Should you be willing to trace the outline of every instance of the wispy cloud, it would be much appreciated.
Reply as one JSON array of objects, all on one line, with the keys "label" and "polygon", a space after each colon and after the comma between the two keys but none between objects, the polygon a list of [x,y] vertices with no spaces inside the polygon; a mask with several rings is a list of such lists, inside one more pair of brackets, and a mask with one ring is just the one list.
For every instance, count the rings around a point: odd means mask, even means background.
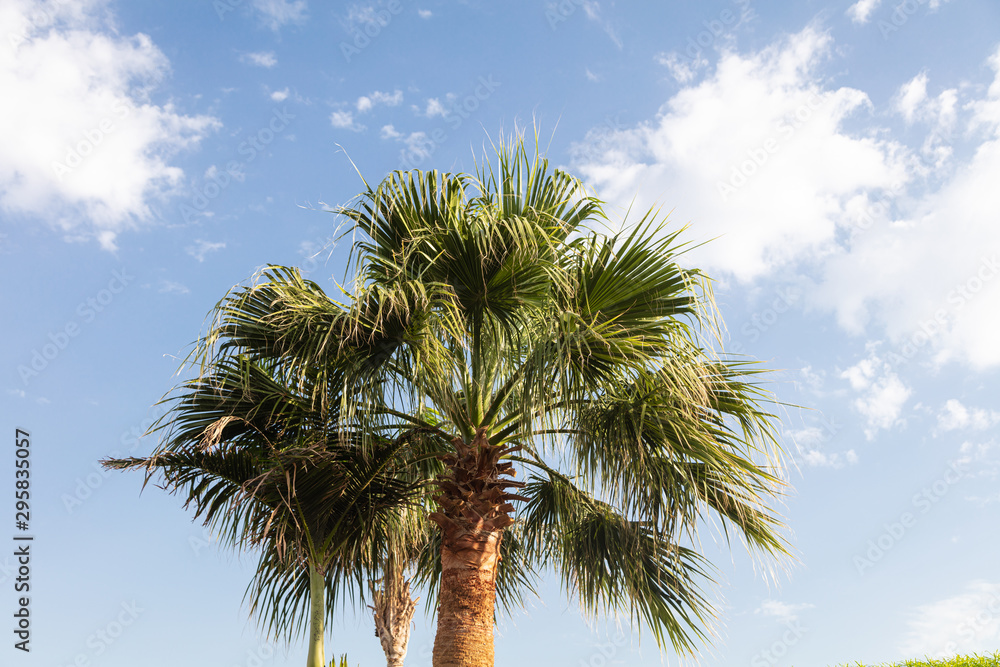
[{"label": "wispy cloud", "polygon": [[190,293],[190,290],[184,285],[178,282],[169,280],[161,280],[159,284],[159,293],[176,294],[181,294],[181,295]]},{"label": "wispy cloud", "polygon": [[355,132],[360,132],[364,130],[365,126],[358,123],[354,120],[354,116],[351,111],[341,110],[331,112],[330,121],[333,127],[340,129],[346,129]]},{"label": "wispy cloud", "polygon": [[264,52],[247,53],[240,55],[240,61],[246,63],[265,68],[273,68],[277,63],[277,58],[273,52],[268,51]]},{"label": "wispy cloud", "polygon": [[938,430],[947,431],[962,429],[983,430],[1000,423],[1000,412],[978,408],[969,408],[965,406],[957,399],[948,399],[938,416]]},{"label": "wispy cloud", "polygon": [[799,613],[808,609],[814,608],[815,605],[807,603],[790,604],[779,601],[768,599],[763,601],[754,613],[772,617],[782,623],[789,623],[798,619]]},{"label": "wispy cloud", "polygon": [[909,622],[907,633],[899,647],[905,657],[950,657],[954,655],[994,651],[1000,640],[1000,585],[983,580],[976,580],[968,584],[965,591],[954,596],[920,606],[915,609]]},{"label": "wispy cloud", "polygon": [[186,252],[193,257],[199,262],[204,262],[206,256],[212,252],[216,252],[226,247],[226,242],[209,242],[201,239],[197,239],[194,245],[185,248]]},{"label": "wispy cloud", "polygon": [[251,5],[262,24],[271,29],[277,31],[287,25],[304,23],[307,17],[307,0],[252,0]]},{"label": "wispy cloud", "polygon": [[401,90],[396,90],[392,93],[377,91],[358,98],[355,104],[356,108],[359,113],[365,113],[371,110],[378,105],[383,105],[392,107],[397,106],[403,101],[403,94]]},{"label": "wispy cloud", "polygon": [[850,17],[853,22],[860,24],[864,24],[868,22],[873,11],[881,4],[882,0],[860,0],[849,7],[846,13]]},{"label": "wispy cloud", "polygon": [[388,124],[382,127],[380,131],[380,137],[383,139],[397,139],[402,137],[402,134],[395,129],[394,125]]}]

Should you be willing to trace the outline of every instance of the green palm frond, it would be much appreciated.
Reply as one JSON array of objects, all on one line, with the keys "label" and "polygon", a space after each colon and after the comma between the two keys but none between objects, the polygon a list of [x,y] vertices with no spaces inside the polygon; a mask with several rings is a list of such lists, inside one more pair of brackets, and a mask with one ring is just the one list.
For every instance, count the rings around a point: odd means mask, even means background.
[{"label": "green palm frond", "polygon": [[553,475],[546,477],[533,476],[524,493],[529,499],[524,508],[524,539],[531,558],[548,563],[560,573],[564,587],[588,613],[624,612],[647,625],[660,645],[668,641],[681,651],[693,652],[696,641],[707,638],[703,628],[716,612],[699,587],[699,580],[711,582],[708,563],[696,552],[677,543],[676,536],[664,532],[651,522],[631,519],[610,505],[596,499],[563,476]]}]

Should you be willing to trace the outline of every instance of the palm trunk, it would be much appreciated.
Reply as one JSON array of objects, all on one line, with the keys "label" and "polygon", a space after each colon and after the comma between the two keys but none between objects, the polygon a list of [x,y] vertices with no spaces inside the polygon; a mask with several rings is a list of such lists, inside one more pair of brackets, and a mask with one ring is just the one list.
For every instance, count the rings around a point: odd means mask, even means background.
[{"label": "palm trunk", "polygon": [[376,627],[376,635],[379,639],[386,657],[388,667],[403,667],[409,639],[412,619],[415,612],[417,599],[413,599],[410,594],[410,581],[401,581],[402,573],[398,572],[386,578],[384,589],[376,589],[374,583],[370,583],[374,603],[371,607]]},{"label": "palm trunk", "polygon": [[442,571],[438,625],[433,654],[433,667],[494,667],[494,640],[493,635],[496,582],[503,529],[513,522],[509,514],[515,509],[509,501],[521,498],[506,492],[505,488],[523,484],[500,480],[501,475],[514,475],[512,464],[498,464],[499,458],[509,451],[489,444],[484,429],[480,428],[470,446],[459,439],[455,439],[456,455],[442,457],[451,470],[437,481],[442,493],[435,497],[441,511],[429,515],[442,530]]},{"label": "palm trunk", "polygon": [[316,568],[310,565],[309,573],[310,579],[310,621],[309,648],[306,667],[326,667],[324,643],[325,589],[325,578]]}]

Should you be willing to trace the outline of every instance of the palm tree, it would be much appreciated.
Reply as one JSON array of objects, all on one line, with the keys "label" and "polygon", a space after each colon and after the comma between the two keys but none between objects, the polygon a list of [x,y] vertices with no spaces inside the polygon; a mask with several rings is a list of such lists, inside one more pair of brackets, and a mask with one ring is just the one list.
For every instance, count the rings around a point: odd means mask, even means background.
[{"label": "palm tree", "polygon": [[768,394],[755,383],[756,364],[712,352],[722,333],[707,277],[676,262],[684,247],[652,210],[621,233],[614,233],[600,201],[586,195],[579,180],[528,154],[521,139],[500,145],[496,162],[477,167],[476,175],[397,171],[336,212],[352,220],[354,283],[337,301],[290,269],[271,267],[263,283],[223,303],[202,348],[215,364],[228,357],[279,359],[290,385],[302,384],[301,399],[326,410],[338,400],[337,423],[366,451],[416,434],[449,450],[399,450],[429,480],[435,458],[444,468],[434,481],[437,554],[421,556],[421,575],[438,601],[434,667],[491,667],[497,587],[521,591],[535,565],[551,565],[586,612],[622,612],[649,628],[658,643],[689,654],[706,637],[716,613],[701,587],[711,580],[710,566],[694,547],[701,529],[714,522],[742,537],[750,551],[769,559],[789,555],[780,520],[769,504],[781,491],[780,456]]},{"label": "palm tree", "polygon": [[[261,549],[257,572],[247,592],[252,611],[272,633],[290,638],[303,630],[308,617],[309,650],[306,667],[324,667],[324,621],[337,597],[360,593],[366,574],[376,577],[386,559],[398,552],[411,553],[427,542],[427,523],[415,509],[422,486],[412,475],[402,474],[403,450],[431,443],[410,429],[393,441],[381,439],[362,448],[356,438],[338,431],[337,404],[312,405],[307,397],[315,392],[314,377],[296,386],[290,385],[278,359],[252,359],[239,355],[208,364],[207,371],[185,384],[159,427],[169,429],[160,448],[149,457],[105,460],[107,468],[146,470],[148,479],[159,473],[170,492],[187,491],[186,503],[233,546]],[[385,575],[388,589],[397,592],[392,569]]]}]

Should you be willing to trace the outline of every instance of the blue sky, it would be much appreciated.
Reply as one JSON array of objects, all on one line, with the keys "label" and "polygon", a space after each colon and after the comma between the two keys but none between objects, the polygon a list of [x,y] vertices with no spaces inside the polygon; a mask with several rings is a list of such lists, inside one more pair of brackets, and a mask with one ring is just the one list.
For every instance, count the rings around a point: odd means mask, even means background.
[{"label": "blue sky", "polygon": [[[776,575],[707,532],[703,547],[718,568],[720,624],[703,665],[825,665],[1000,649],[1000,438],[1000,345],[1000,6],[991,0],[719,1],[691,3],[384,1],[328,4],[304,0],[206,0],[163,3],[92,0],[4,0],[0,5],[0,248],[3,270],[2,425],[9,435],[21,427],[32,433],[33,641],[30,656],[3,646],[4,665],[296,665],[305,658],[304,645],[273,646],[258,636],[240,601],[254,561],[222,551],[172,496],[142,486],[142,476],[100,473],[95,463],[104,456],[148,453],[155,443],[137,438],[160,412],[152,405],[175,384],[177,367],[225,291],[268,263],[294,264],[331,289],[342,275],[348,242],[332,243],[338,222],[322,209],[349,201],[363,186],[351,162],[372,183],[397,167],[468,171],[490,137],[536,123],[550,159],[585,179],[617,219],[655,205],[699,245],[684,260],[712,275],[732,349],[767,361],[776,397],[791,405],[780,414],[792,489],[783,506],[798,562]],[[588,623],[551,579],[526,611],[500,622],[497,664],[658,665],[662,661],[651,638],[603,619]],[[369,666],[384,660],[366,612],[346,609],[327,635],[327,649]],[[407,664],[428,666],[434,626],[418,618]],[[0,556],[1,608],[14,613],[12,556]],[[0,479],[13,486],[13,451],[0,458]]]}]

